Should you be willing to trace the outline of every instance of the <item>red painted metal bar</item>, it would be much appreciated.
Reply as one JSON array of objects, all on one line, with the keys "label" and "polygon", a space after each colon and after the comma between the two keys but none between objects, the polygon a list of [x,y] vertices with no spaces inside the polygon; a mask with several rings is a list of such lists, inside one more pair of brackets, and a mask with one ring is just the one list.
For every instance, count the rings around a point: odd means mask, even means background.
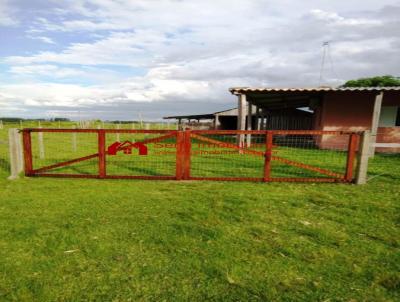
[{"label": "red painted metal bar", "polygon": [[59,133],[68,132],[77,133],[81,132],[86,133],[96,133],[100,130],[104,130],[106,134],[107,133],[146,133],[150,134],[151,133],[155,134],[159,133],[161,134],[165,133],[178,132],[175,130],[144,130],[122,129],[69,129],[49,128],[25,128],[24,130],[32,132],[61,132]]},{"label": "red painted metal bar", "polygon": [[266,150],[265,154],[264,171],[264,182],[266,182],[270,180],[271,176],[271,162],[272,158],[273,138],[273,132],[271,131],[267,131],[266,136]]},{"label": "red painted metal bar", "polygon": [[334,172],[324,169],[317,167],[312,166],[307,164],[301,163],[287,159],[280,157],[276,156],[272,156],[272,160],[275,160],[292,166],[308,170],[330,176],[340,178],[344,177],[343,176],[342,174]]},{"label": "red painted metal bar", "polygon": [[99,161],[98,166],[99,164],[99,177],[101,178],[105,178],[106,174],[106,145],[105,147],[106,141],[105,134],[105,130],[98,130],[98,147]]},{"label": "red painted metal bar", "polygon": [[32,149],[31,134],[29,130],[24,129],[23,132],[23,140],[24,156],[24,160],[25,176],[29,176],[33,175],[33,168],[32,153]]},{"label": "red painted metal bar", "polygon": [[353,180],[353,172],[354,162],[355,160],[359,135],[352,133],[349,138],[349,142],[346,167],[345,179],[349,182]]},{"label": "red painted metal bar", "polygon": [[184,132],[181,132],[181,131],[177,133],[176,143],[177,147],[176,148],[176,180],[182,180],[183,178],[183,168],[184,148]]},{"label": "red painted metal bar", "polygon": [[[336,183],[347,182],[345,179],[341,178],[289,178],[285,178],[273,177],[268,181],[273,182],[309,182],[332,183]],[[260,182],[264,182],[264,178],[242,177],[190,177],[189,180],[210,181],[245,181]]]},{"label": "red painted metal bar", "polygon": [[[342,131],[337,131],[319,130],[271,130],[277,135],[347,135],[356,132]],[[363,132],[358,132],[361,133]]]},{"label": "red painted metal bar", "polygon": [[97,153],[95,154],[94,154],[78,158],[51,165],[47,166],[37,169],[33,170],[33,173],[39,173],[50,170],[56,168],[62,167],[79,162],[87,160],[98,157],[100,155]]},{"label": "red painted metal bar", "polygon": [[275,177],[270,179],[271,182],[313,182],[330,183],[335,182],[342,183],[340,182],[345,182],[347,181],[343,178],[294,178],[288,177],[290,178],[280,177]]},{"label": "red painted metal bar", "polygon": [[[156,143],[169,138],[175,137],[177,133],[175,132],[176,133],[172,133],[158,137],[147,139],[146,139],[142,141],[137,141],[136,143],[148,144],[152,143]],[[124,147],[117,149],[120,151],[127,149],[129,149],[129,145],[128,147]]]},{"label": "red painted metal bar", "polygon": [[[100,178],[99,175],[87,174],[78,174],[58,173],[38,173],[40,174],[35,174],[31,176],[43,177],[47,177],[66,178],[87,178],[96,179]],[[154,180],[175,180],[175,176],[139,176],[117,175],[107,175],[103,178],[106,179],[133,179]]]},{"label": "red painted metal bar", "polygon": [[261,156],[264,156],[264,152],[260,151],[257,151],[245,148],[234,144],[223,142],[213,139],[198,135],[194,133],[190,133],[192,137],[197,139],[203,141],[216,145],[223,148],[227,148],[236,149],[241,151],[241,154],[249,154]]},{"label": "red painted metal bar", "polygon": [[[271,130],[275,133],[273,134],[284,135],[339,135],[347,135],[352,133],[356,133],[358,132],[340,131],[336,131],[314,130]],[[191,130],[193,134],[224,134],[228,135],[229,134],[233,135],[242,134],[265,134],[267,130]]]},{"label": "red painted metal bar", "polygon": [[199,177],[195,176],[197,177],[189,177],[189,180],[195,180],[222,181],[247,181],[262,182],[263,180],[263,178],[251,177]]},{"label": "red painted metal bar", "polygon": [[186,130],[184,133],[184,138],[183,145],[184,143],[183,168],[183,179],[189,179],[190,175],[191,157],[191,139],[190,130]]},{"label": "red painted metal bar", "polygon": [[37,173],[39,174],[34,174],[31,176],[40,177],[47,177],[66,178],[83,178],[98,179],[99,177],[99,175],[91,174],[77,174],[59,173]]},{"label": "red painted metal bar", "polygon": [[142,175],[144,176],[139,175],[135,175],[131,176],[127,175],[108,175],[104,178],[109,179],[130,179],[149,180],[176,180],[176,177],[174,176],[152,176]]}]

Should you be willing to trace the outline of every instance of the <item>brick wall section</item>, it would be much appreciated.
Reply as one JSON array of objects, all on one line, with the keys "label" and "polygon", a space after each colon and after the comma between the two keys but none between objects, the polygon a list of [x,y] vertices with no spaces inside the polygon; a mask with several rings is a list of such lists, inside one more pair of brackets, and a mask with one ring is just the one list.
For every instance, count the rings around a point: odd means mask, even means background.
[{"label": "brick wall section", "polygon": [[[375,94],[371,92],[336,92],[336,93],[327,93],[322,101],[322,107],[317,111],[314,124],[316,129],[321,130],[346,131],[357,131],[370,130],[372,120],[373,106],[375,98]],[[378,130],[377,143],[400,143],[400,127],[380,127]],[[317,143],[322,148],[343,150],[347,144],[348,140],[347,136],[332,136],[324,135]],[[400,106],[400,98],[398,93],[385,92],[383,102],[383,106]],[[378,148],[376,152],[400,152],[400,148]]]}]

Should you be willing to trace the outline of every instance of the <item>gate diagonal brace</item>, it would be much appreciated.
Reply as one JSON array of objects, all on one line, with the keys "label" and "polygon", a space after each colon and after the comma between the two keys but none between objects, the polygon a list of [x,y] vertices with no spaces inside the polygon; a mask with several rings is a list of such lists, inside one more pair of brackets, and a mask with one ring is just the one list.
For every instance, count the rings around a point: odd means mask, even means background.
[{"label": "gate diagonal brace", "polygon": [[[271,159],[277,161],[296,167],[301,168],[326,175],[335,177],[339,178],[343,178],[343,175],[324,169],[310,165],[290,160],[277,156],[272,155]],[[191,134],[192,137],[205,142],[212,143],[218,146],[226,148],[230,148],[240,150],[244,154],[249,154],[256,155],[264,157],[265,153],[261,151],[251,150],[232,144],[223,142],[192,133]]]}]

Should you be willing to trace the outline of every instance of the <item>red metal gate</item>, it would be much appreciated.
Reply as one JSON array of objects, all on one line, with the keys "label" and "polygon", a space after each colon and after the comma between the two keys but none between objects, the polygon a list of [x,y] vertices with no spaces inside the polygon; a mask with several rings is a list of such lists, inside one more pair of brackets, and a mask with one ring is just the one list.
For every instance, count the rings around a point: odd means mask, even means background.
[{"label": "red metal gate", "polygon": [[75,177],[88,178],[113,178],[199,180],[227,180],[250,181],[349,182],[353,180],[354,163],[359,141],[359,134],[339,131],[288,131],[276,130],[262,131],[198,130],[194,131],[101,129],[34,129],[23,129],[25,172],[27,176]]}]

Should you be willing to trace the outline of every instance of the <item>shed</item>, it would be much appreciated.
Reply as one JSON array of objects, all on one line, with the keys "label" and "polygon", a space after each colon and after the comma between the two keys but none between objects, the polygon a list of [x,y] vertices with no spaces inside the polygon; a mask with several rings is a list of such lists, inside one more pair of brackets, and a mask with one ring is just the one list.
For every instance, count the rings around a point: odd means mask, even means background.
[{"label": "shed", "polygon": [[[238,108],[232,108],[230,109],[204,114],[195,114],[187,115],[167,116],[163,119],[174,119],[178,121],[179,129],[183,128],[183,124],[192,128],[203,128],[223,130],[233,130],[237,128],[237,124]],[[245,108],[245,115],[247,120],[247,108]]]},{"label": "shed", "polygon": [[[381,151],[400,152],[400,87],[381,87],[333,88],[328,87],[312,88],[266,88],[237,87],[229,89],[231,93],[238,96],[238,113],[237,130],[267,129],[308,130],[326,130],[355,131],[370,130],[372,143]],[[268,113],[280,111],[282,122],[274,124],[268,121]],[[293,111],[300,108],[308,111],[308,115],[296,115],[297,122],[293,124]],[[246,115],[253,115],[257,116],[255,124],[246,122]]]}]

